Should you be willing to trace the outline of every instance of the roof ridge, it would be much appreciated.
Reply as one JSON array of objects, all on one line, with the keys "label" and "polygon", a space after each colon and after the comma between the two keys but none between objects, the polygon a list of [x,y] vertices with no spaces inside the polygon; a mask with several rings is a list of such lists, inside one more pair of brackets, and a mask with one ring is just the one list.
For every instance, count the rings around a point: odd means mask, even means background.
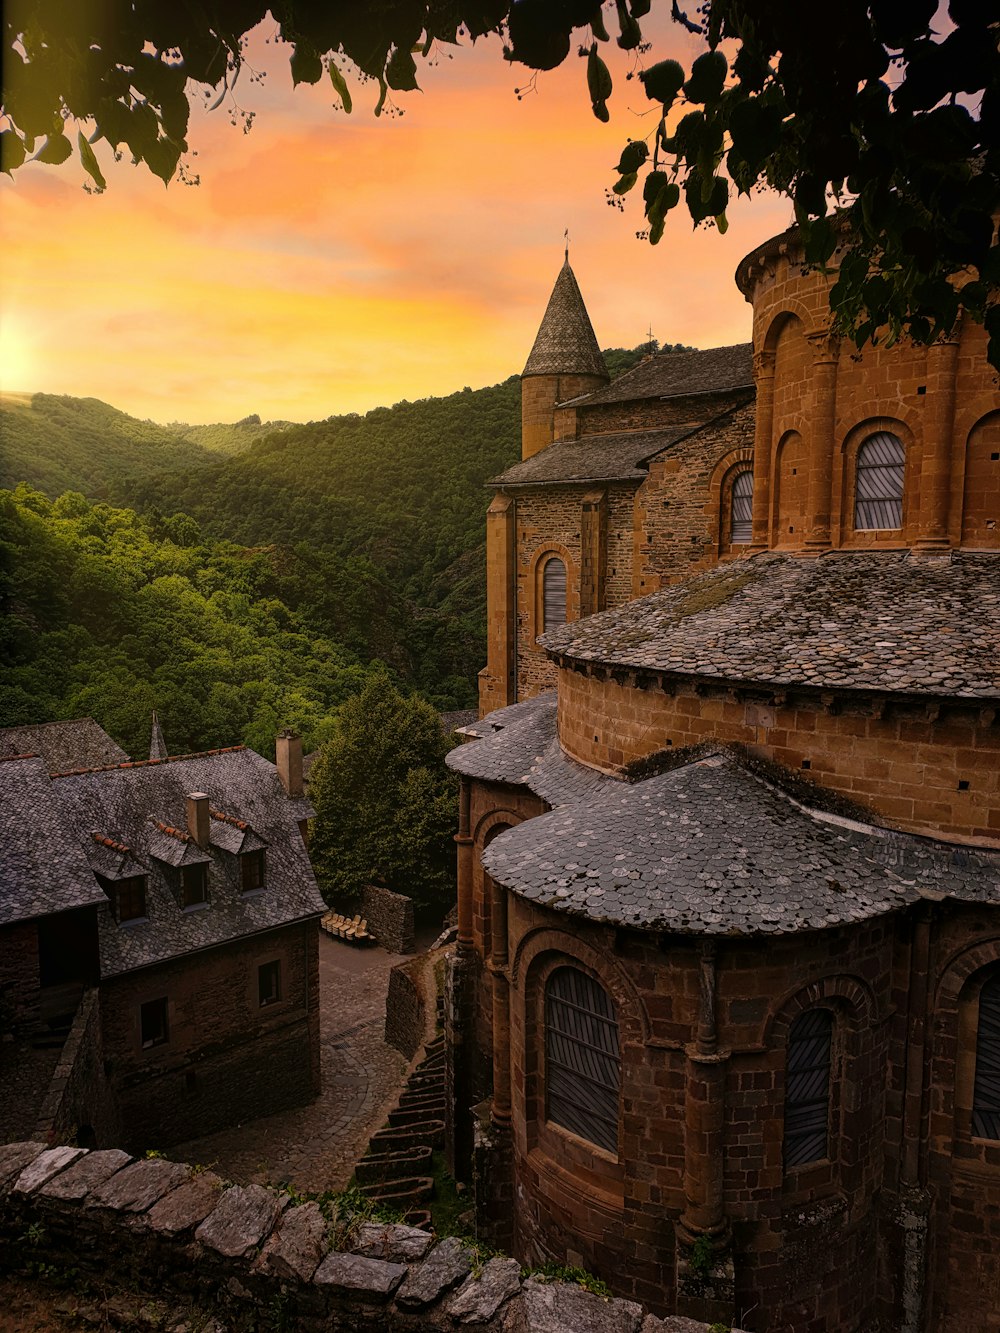
[{"label": "roof ridge", "polygon": [[242,831],[246,831],[250,827],[247,822],[227,813],[209,807],[209,811],[210,817],[219,821],[224,822],[237,828]]},{"label": "roof ridge", "polygon": [[35,752],[24,752],[26,753],[7,755],[0,755],[0,762],[4,762],[18,760],[22,760],[41,757]]},{"label": "roof ridge", "polygon": [[151,821],[160,832],[175,838],[184,843],[190,843],[192,840],[190,834],[162,821],[156,820]]},{"label": "roof ridge", "polygon": [[100,845],[123,854],[131,855],[131,848],[104,835],[95,830],[91,835],[94,841]]},{"label": "roof ridge", "polygon": [[48,777],[57,778],[103,772],[147,768],[159,765],[241,751],[248,749],[244,744],[220,747],[199,752],[192,752],[155,759],[133,760],[113,764],[73,769],[50,773]]}]

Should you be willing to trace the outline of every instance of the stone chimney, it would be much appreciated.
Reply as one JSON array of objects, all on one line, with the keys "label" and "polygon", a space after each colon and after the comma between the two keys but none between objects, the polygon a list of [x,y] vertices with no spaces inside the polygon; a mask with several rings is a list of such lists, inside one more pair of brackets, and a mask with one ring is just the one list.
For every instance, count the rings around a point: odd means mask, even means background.
[{"label": "stone chimney", "polygon": [[301,737],[290,730],[285,730],[279,734],[276,740],[276,764],[280,780],[287,794],[292,797],[299,797],[303,795],[303,753]]},{"label": "stone chimney", "polygon": [[199,792],[187,794],[186,800],[187,830],[190,836],[200,848],[208,850],[210,842],[210,826],[209,795]]}]

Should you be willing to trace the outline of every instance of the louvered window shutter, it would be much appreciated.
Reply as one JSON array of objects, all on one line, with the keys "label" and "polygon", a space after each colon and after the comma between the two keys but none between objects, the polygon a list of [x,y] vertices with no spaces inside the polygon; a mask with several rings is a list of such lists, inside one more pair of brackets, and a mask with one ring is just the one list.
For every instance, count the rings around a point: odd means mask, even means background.
[{"label": "louvered window shutter", "polygon": [[619,1030],[612,1001],[600,984],[576,968],[562,967],[551,973],[545,991],[546,1057],[545,1077],[547,1118],[612,1153],[617,1153],[618,1141],[620,1069]]},{"label": "louvered window shutter", "polygon": [[743,544],[751,542],[752,532],[753,485],[753,473],[749,469],[739,473],[733,481],[731,497],[731,544]]},{"label": "louvered window shutter", "polygon": [[905,450],[901,440],[891,433],[881,432],[866,439],[858,451],[856,465],[855,530],[889,530],[901,528],[904,480]]},{"label": "louvered window shutter", "polygon": [[544,566],[543,579],[543,632],[554,628],[566,623],[566,603],[567,597],[565,564],[559,558],[550,558]]},{"label": "louvered window shutter", "polygon": [[973,1104],[972,1131],[975,1136],[1000,1141],[1000,974],[987,982],[980,991],[978,1033],[976,1055],[976,1071]]},{"label": "louvered window shutter", "polygon": [[787,1047],[784,1132],[784,1156],[786,1170],[828,1157],[829,1096],[833,1019],[829,1010],[811,1009],[800,1015],[790,1029]]}]

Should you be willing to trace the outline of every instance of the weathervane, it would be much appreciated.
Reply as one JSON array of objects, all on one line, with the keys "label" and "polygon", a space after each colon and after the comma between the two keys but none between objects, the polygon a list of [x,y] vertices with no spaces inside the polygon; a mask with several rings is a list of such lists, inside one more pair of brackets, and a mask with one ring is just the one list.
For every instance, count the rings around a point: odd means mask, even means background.
[{"label": "weathervane", "polygon": [[564,231],[565,251],[565,259],[568,263],[569,234],[568,228]]}]

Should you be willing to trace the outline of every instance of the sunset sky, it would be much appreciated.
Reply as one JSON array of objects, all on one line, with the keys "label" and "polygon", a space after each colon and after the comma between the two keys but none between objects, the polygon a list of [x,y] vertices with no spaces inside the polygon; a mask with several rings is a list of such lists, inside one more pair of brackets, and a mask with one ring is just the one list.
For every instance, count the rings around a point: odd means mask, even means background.
[{"label": "sunset sky", "polygon": [[[194,422],[234,420],[256,411],[265,419],[304,420],[493,383],[522,368],[562,258],[564,228],[570,231],[570,257],[602,346],[638,344],[651,326],[659,340],[708,347],[749,338],[749,310],[733,284],[734,267],[749,249],[789,224],[788,202],[764,196],[731,208],[729,234],[698,230],[678,211],[656,249],[634,238],[643,221],[638,189],[621,214],[604,200],[624,141],[652,129],[650,106],[637,80],[625,81],[631,58],[611,46],[602,49],[616,79],[609,126],[590,114],[584,63],[574,54],[519,101],[514,93],[529,72],[503,62],[497,40],[442,52],[436,67],[417,66],[423,93],[397,94],[402,117],[374,119],[375,86],[351,79],[354,113],[333,109],[330,83],[292,90],[287,48],[274,44],[264,24],[253,34],[248,64],[266,77],[256,84],[244,68],[235,99],[257,115],[250,134],[232,126],[226,106],[193,115],[188,137],[201,185],[163,184],[144,169],[113,163],[107,143],[95,146],[110,188],[101,196],[86,194],[78,161],[56,168],[33,164],[0,181],[0,243],[3,249],[0,373],[5,391],[41,391],[98,397],[139,417]],[[655,58],[689,58],[701,48],[665,18],[653,27]]]}]

